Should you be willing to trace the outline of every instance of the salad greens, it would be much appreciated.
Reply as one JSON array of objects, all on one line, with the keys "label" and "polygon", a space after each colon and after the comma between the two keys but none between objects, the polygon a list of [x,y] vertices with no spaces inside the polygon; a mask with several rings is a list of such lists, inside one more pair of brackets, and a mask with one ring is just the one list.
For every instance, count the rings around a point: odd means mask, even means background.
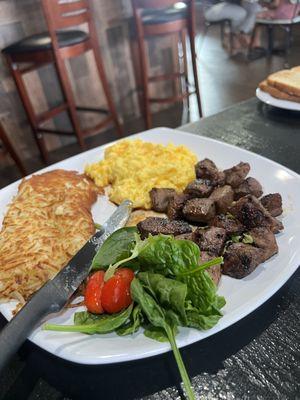
[{"label": "salad greens", "polygon": [[129,321],[127,323],[116,329],[116,333],[120,336],[124,336],[127,335],[132,334],[138,331],[142,324],[144,319],[140,305],[136,305],[131,313]]},{"label": "salad greens", "polygon": [[[182,359],[176,343],[175,337],[177,330],[177,318],[173,319],[176,315],[172,310],[162,307],[151,294],[148,293],[146,288],[144,286],[136,277],[131,284],[131,291],[133,300],[139,304],[151,324],[156,328],[161,328],[163,333],[165,333],[169,341],[181,375],[188,398],[191,400],[195,399],[191,383]],[[152,336],[153,339],[158,337]]]},{"label": "salad greens", "polygon": [[89,334],[102,334],[111,332],[123,325],[127,321],[131,314],[133,307],[132,303],[128,308],[116,314],[104,314],[98,315],[92,314],[88,312],[81,312],[75,313],[74,318],[74,325],[67,325],[45,324],[42,328],[46,330],[51,330],[69,332],[79,332]]},{"label": "salad greens", "polygon": [[113,264],[130,256],[132,247],[135,243],[135,234],[137,234],[137,229],[134,227],[126,227],[118,230],[111,235],[109,237],[103,244],[100,248],[92,261],[91,269],[103,269],[108,267]]},{"label": "salad greens", "polygon": [[209,329],[215,325],[222,316],[221,310],[225,304],[225,299],[217,294],[217,288],[206,269],[223,261],[221,256],[200,265],[200,249],[194,242],[187,240],[180,240],[168,235],[149,236],[145,241],[140,238],[136,228],[122,228],[115,232],[106,240],[93,259],[92,266],[93,270],[102,269],[106,270],[104,280],[108,280],[121,265],[131,268],[136,272],[135,277],[131,283],[131,296],[133,303],[127,308],[119,313],[110,315],[106,314],[96,315],[86,311],[76,312],[74,316],[74,325],[64,325],[46,324],[43,329],[71,332],[80,332],[90,334],[100,334],[114,331],[121,336],[133,334],[143,327],[145,336],[158,341],[168,341],[172,349],[189,399],[195,398],[191,387],[191,383],[176,344],[175,338],[180,326],[191,327],[202,330]]}]

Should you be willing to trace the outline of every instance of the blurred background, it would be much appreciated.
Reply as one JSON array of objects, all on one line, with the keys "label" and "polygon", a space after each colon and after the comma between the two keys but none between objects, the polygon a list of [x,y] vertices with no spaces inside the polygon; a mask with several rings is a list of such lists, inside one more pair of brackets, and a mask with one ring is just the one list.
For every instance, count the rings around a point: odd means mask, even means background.
[{"label": "blurred background", "polygon": [[[207,21],[206,13],[216,2],[205,1],[195,1],[194,7],[195,29],[195,46],[197,57],[197,67],[203,117],[210,116],[233,104],[255,96],[255,90],[260,82],[273,71],[300,65],[300,24],[294,23],[291,32],[287,32],[286,26],[279,24],[272,29],[261,29],[259,52],[250,48],[251,31],[247,38],[241,38],[237,46],[233,41],[231,21]],[[140,67],[140,57],[137,39],[136,21],[133,14],[132,2],[128,0],[91,0],[92,11],[91,15],[96,28],[97,44],[100,48],[109,90],[125,135],[129,135],[146,129],[143,101],[143,86]],[[46,166],[41,157],[30,124],[14,80],[3,54],[0,58],[0,120],[7,137],[29,173]],[[49,31],[42,0],[0,0],[0,51],[29,36]],[[107,102],[91,52],[86,52],[65,60],[68,77],[76,103],[82,105],[91,104],[95,107],[103,108]],[[57,71],[53,63],[48,63],[23,75],[28,94],[36,114],[43,114],[46,110],[56,108],[62,101],[63,94],[57,78]],[[172,74],[180,69],[183,49],[176,34],[165,34],[157,36],[149,36],[145,41],[147,56],[148,73],[152,76]],[[199,113],[196,95],[192,94],[189,99],[189,111],[186,98],[174,103],[155,103],[151,104],[152,126],[162,126],[175,127],[199,119]],[[49,153],[48,164],[64,159],[81,151],[75,135],[64,136],[44,133],[43,138]],[[6,151],[2,153],[0,167],[0,186],[4,186],[20,177],[20,173],[12,159]],[[151,97],[168,96],[182,92],[182,84],[171,80],[158,80],[148,86]],[[108,126],[85,137],[86,149],[120,138],[114,127]],[[68,114],[65,110],[46,123],[49,130],[72,130]],[[80,126],[88,127],[98,123],[99,117],[94,111],[80,114]],[[187,68],[190,81],[193,82],[193,76],[190,47],[187,45]],[[180,3],[176,10],[184,9],[184,3]],[[270,50],[270,39],[272,35],[272,47]],[[298,11],[293,17],[298,17]],[[159,10],[156,17],[161,15]]]}]

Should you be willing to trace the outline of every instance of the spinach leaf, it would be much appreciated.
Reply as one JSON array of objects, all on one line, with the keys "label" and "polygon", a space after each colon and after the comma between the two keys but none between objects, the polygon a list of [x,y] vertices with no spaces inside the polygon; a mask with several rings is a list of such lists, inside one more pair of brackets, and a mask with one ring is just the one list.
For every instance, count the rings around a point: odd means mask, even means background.
[{"label": "spinach leaf", "polygon": [[[226,304],[225,299],[217,294],[217,288],[210,276],[206,271],[201,271],[196,274],[181,277],[182,281],[186,283],[187,287],[187,295],[186,312],[188,321],[187,326],[191,326],[200,329],[208,329],[214,326],[222,316],[220,309]],[[188,303],[189,307],[187,307]]]},{"label": "spinach leaf", "polygon": [[[142,310],[146,316],[149,321],[154,327],[162,329],[165,333],[169,341],[178,367],[186,392],[187,396],[189,400],[195,400],[195,396],[192,389],[190,380],[185,367],[176,343],[175,336],[174,331],[175,333],[176,326],[171,326],[168,322],[166,316],[165,311],[147,291],[143,287],[141,283],[138,278],[134,278],[131,284],[131,295],[134,300],[141,306]],[[157,338],[162,336],[157,334],[151,336]],[[149,335],[149,329],[148,332]]]},{"label": "spinach leaf", "polygon": [[139,254],[138,259],[142,270],[156,272],[165,275],[176,275],[198,265],[198,263],[200,256],[200,249],[194,242],[187,240],[180,240],[176,239],[172,236],[166,235],[159,235],[155,236],[149,236],[147,240],[148,244]]},{"label": "spinach leaf", "polygon": [[[130,260],[130,264],[131,263],[136,260],[141,251],[145,248],[148,244],[147,240],[142,241],[140,237],[137,233],[134,233],[135,240],[135,244],[132,250],[131,251],[131,255],[124,259],[122,259],[114,264],[111,264],[105,273],[104,278],[105,282],[106,281],[111,278],[114,274],[116,270],[120,265],[124,264],[126,265]],[[135,265],[135,269],[137,267],[136,263]]]},{"label": "spinach leaf", "polygon": [[210,329],[217,324],[219,320],[222,317],[218,314],[212,314],[208,316],[199,313],[198,309],[197,311],[187,311],[187,326],[190,327],[200,330],[206,330]]},{"label": "spinach leaf", "polygon": [[110,236],[106,240],[100,248],[94,257],[91,267],[93,269],[102,269],[106,268],[110,265],[115,263],[130,256],[132,248],[133,248],[136,240],[135,236],[137,233],[137,229],[134,227],[126,227],[120,229],[116,231]]},{"label": "spinach leaf", "polygon": [[194,306],[201,310],[205,311],[215,304],[218,297],[217,290],[216,286],[210,276],[206,271],[202,271],[194,275],[191,275],[182,277],[183,282],[185,282],[188,288],[187,299],[191,301]]},{"label": "spinach leaf", "polygon": [[77,315],[74,322],[77,323],[81,322],[81,324],[69,325],[44,324],[43,328],[45,330],[59,331],[70,332],[79,332],[89,334],[102,334],[111,332],[123,325],[127,321],[131,314],[133,307],[132,303],[128,308],[124,310],[117,314],[110,315],[106,314],[96,316],[86,315],[85,311],[84,314]]},{"label": "spinach leaf", "polygon": [[193,275],[205,270],[210,267],[221,264],[223,261],[223,257],[217,257],[207,261],[200,265],[181,273],[177,274],[177,279],[179,279],[184,276]]},{"label": "spinach leaf", "polygon": [[131,334],[137,332],[140,327],[143,320],[142,310],[141,309],[140,305],[136,305],[134,308],[132,313],[130,317],[130,321],[116,330],[116,332],[119,336],[123,336]]},{"label": "spinach leaf", "polygon": [[[145,327],[144,334],[147,337],[151,339],[156,340],[160,342],[169,342],[168,336],[163,328],[155,327],[151,325]],[[174,335],[176,336],[178,330],[174,326],[173,331],[174,329]]]},{"label": "spinach leaf", "polygon": [[95,322],[107,317],[107,315],[105,314],[100,314],[102,315],[96,314],[94,314],[87,311],[83,311],[79,312],[76,312],[74,315],[74,324],[77,325],[86,325],[95,323]]},{"label": "spinach leaf", "polygon": [[164,328],[167,324],[165,319],[165,315],[163,310],[154,299],[151,295],[146,292],[141,283],[139,279],[134,278],[131,284],[131,295],[132,299],[138,303],[146,316],[150,323],[155,326]]},{"label": "spinach leaf", "polygon": [[[188,327],[192,327],[201,330],[206,330],[212,328],[218,322],[222,315],[219,310],[220,309],[215,309],[213,308],[208,315],[203,314],[200,310],[193,306],[189,300],[186,304],[187,325]],[[220,308],[221,308],[225,305],[224,304],[220,304]]]},{"label": "spinach leaf", "polygon": [[[185,325],[187,320],[185,310],[185,301],[187,293],[187,287],[185,283],[172,279],[167,278],[162,275],[149,272],[140,272],[138,275],[138,279],[143,283],[144,288],[148,289],[160,305],[165,308],[169,311],[171,310],[181,318],[176,320],[182,323],[181,324]],[[176,317],[170,315],[170,319],[174,320]]]}]

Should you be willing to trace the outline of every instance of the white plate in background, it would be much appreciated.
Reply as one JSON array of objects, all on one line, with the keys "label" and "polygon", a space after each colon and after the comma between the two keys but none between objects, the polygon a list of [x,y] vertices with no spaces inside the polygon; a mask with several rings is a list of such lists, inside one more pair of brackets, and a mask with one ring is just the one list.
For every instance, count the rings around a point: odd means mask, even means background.
[{"label": "white plate in background", "polygon": [[291,101],[278,99],[272,96],[268,93],[263,91],[259,88],[257,88],[256,91],[256,97],[263,102],[269,105],[271,105],[275,107],[294,111],[300,111],[300,103],[295,102]]},{"label": "white plate in background", "polygon": [[[241,280],[237,280],[226,276],[222,276],[218,292],[226,298],[227,303],[224,309],[224,316],[215,327],[207,331],[199,331],[188,328],[181,328],[177,340],[179,348],[195,342],[216,333],[240,320],[258,307],[273,295],[288,279],[296,270],[300,262],[300,178],[298,174],[274,162],[248,151],[208,138],[166,128],[156,128],[149,131],[131,136],[129,140],[140,138],[147,141],[164,144],[171,142],[177,145],[182,144],[194,151],[199,159],[208,158],[212,159],[220,169],[231,167],[241,161],[249,162],[251,166],[250,176],[257,178],[262,184],[265,194],[277,192],[282,193],[284,212],[281,218],[285,228],[283,232],[276,236],[279,248],[279,253],[263,264],[247,277]],[[119,362],[143,358],[159,354],[170,350],[168,343],[160,343],[144,337],[141,330],[132,336],[120,337],[113,333],[104,335],[86,335],[78,333],[73,333],[42,331],[39,325],[28,338],[35,344],[55,355],[64,359],[83,364],[102,364]],[[44,169],[43,171],[61,168],[83,172],[85,164],[102,159],[105,147],[109,144],[80,154]],[[105,197],[100,197],[92,209],[94,220],[99,223],[103,223],[109,216],[115,208]],[[5,211],[6,206],[17,192],[19,182],[15,182],[0,191],[1,222]],[[48,320],[54,323],[73,324],[72,315],[76,310],[68,309]],[[10,303],[0,304],[0,311],[7,319],[11,319],[14,305]]]}]

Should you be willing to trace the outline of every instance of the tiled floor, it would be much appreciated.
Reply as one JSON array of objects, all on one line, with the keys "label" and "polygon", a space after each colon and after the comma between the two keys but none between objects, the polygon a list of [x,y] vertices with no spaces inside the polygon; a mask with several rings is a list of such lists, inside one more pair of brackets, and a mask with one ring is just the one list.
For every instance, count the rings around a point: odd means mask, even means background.
[{"label": "tiled floor", "polygon": [[[265,58],[249,63],[243,57],[229,58],[226,52],[221,46],[218,27],[212,27],[204,38],[200,32],[196,40],[199,63],[199,71],[200,83],[204,114],[208,116],[218,112],[231,105],[254,96],[257,84],[271,72],[289,66],[300,65],[300,28],[296,32],[295,39],[290,54],[286,57],[273,56],[269,59]],[[182,111],[183,106],[179,105],[154,115],[154,126],[164,126],[175,127],[187,122],[186,113]],[[64,159],[81,151],[76,143],[56,151],[51,154],[51,163]],[[95,147],[113,140],[118,139],[112,130],[87,139],[88,148]],[[16,168],[13,166],[9,168],[0,169],[0,187],[6,186],[20,177]],[[125,126],[125,131],[127,135],[144,130],[143,120],[128,121]],[[44,164],[38,159],[25,161],[29,173],[42,168]],[[192,97],[190,111],[190,120],[195,122],[198,118],[196,99]]]}]

